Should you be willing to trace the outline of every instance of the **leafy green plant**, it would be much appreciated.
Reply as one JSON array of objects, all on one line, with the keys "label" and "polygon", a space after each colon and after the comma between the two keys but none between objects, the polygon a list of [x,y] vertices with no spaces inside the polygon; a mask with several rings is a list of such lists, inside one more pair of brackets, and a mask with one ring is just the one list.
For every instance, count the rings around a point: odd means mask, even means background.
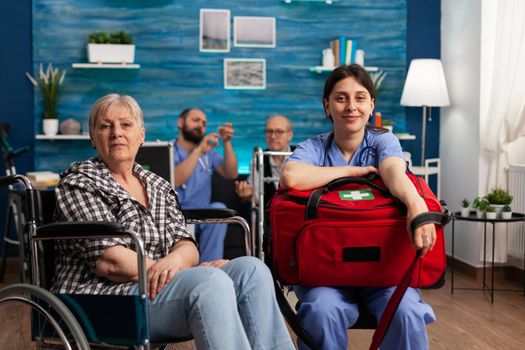
[{"label": "leafy green plant", "polygon": [[119,31],[117,32],[111,32],[113,33],[105,32],[93,32],[88,34],[88,43],[95,44],[133,44],[132,37],[125,31]]},{"label": "leafy green plant", "polygon": [[377,93],[380,89],[383,81],[388,74],[388,73],[382,70],[377,70],[379,71],[369,73],[370,76],[374,84],[374,85],[376,92]]},{"label": "leafy green plant", "polygon": [[26,72],[26,75],[33,85],[39,87],[42,96],[44,107],[44,119],[56,119],[58,115],[57,109],[59,96],[61,92],[66,73],[65,69],[54,68],[50,62],[45,71],[42,62],[39,66],[39,74],[34,76]]},{"label": "leafy green plant", "polygon": [[487,205],[484,211],[487,212],[496,212],[496,208],[493,206],[489,204],[490,205]]},{"label": "leafy green plant", "polygon": [[486,209],[490,204],[486,198],[484,197],[476,197],[473,202],[473,208],[474,208],[481,211],[486,211]]},{"label": "leafy green plant", "polygon": [[503,212],[512,212],[512,209],[510,205],[504,205],[504,207],[502,209]]},{"label": "leafy green plant", "polygon": [[382,125],[385,126],[392,126],[394,125],[394,121],[391,119],[383,119],[382,121]]},{"label": "leafy green plant", "polygon": [[470,201],[468,199],[464,198],[460,203],[461,203],[461,207],[466,208],[468,208],[470,205]]},{"label": "leafy green plant", "polygon": [[493,188],[485,197],[491,204],[502,205],[510,204],[512,201],[513,197],[507,190],[500,188]]}]

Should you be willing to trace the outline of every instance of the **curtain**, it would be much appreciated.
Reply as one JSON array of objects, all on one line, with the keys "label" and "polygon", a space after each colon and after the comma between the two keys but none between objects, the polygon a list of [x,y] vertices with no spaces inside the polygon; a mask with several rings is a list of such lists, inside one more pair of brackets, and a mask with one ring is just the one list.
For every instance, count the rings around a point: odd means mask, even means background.
[{"label": "curtain", "polygon": [[[497,2],[497,7],[493,63],[493,67],[481,67],[482,70],[490,69],[492,78],[489,88],[488,110],[485,119],[481,121],[481,153],[489,165],[487,180],[485,191],[487,192],[495,186],[507,188],[507,173],[509,166],[509,152],[516,141],[521,137],[525,136],[525,15],[525,1],[519,0],[503,0]],[[496,233],[495,256],[495,262],[506,262],[507,256],[506,233],[502,224]],[[492,242],[487,243],[487,260],[492,260]]]}]

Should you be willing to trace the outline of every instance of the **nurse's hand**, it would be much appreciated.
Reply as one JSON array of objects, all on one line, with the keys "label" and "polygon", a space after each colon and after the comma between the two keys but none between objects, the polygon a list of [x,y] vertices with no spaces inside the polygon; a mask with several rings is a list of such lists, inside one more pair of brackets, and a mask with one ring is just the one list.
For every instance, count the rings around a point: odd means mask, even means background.
[{"label": "nurse's hand", "polygon": [[378,169],[372,166],[367,166],[363,167],[357,166],[349,166],[349,172],[348,176],[357,177],[362,177],[372,173],[378,174]]}]

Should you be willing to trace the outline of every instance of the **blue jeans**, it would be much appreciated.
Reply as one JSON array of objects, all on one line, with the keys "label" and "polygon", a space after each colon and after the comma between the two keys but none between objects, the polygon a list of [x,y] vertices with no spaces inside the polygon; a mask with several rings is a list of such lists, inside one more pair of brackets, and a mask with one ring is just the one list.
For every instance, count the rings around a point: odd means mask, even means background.
[{"label": "blue jeans", "polygon": [[[269,269],[259,260],[252,257],[239,257],[220,268],[208,267],[195,267],[178,272],[173,279],[154,300],[150,300],[148,305],[150,334],[152,341],[164,341],[174,337],[181,337],[192,334],[198,349],[242,350],[247,349],[295,349],[276,302],[272,278]],[[139,291],[136,284],[130,292],[135,294]]]},{"label": "blue jeans", "polygon": [[[223,258],[224,252],[224,241],[227,229],[227,224],[198,224],[195,231],[197,240],[199,244],[200,262],[207,262]],[[224,204],[220,202],[214,202],[206,206],[200,208],[226,208]]]},{"label": "blue jeans", "polygon": [[[315,343],[323,350],[340,350],[347,349],[348,339],[347,329],[351,327],[357,320],[359,315],[356,301],[359,300],[365,304],[370,311],[379,320],[395,288],[344,288],[318,287],[312,288],[300,286],[292,286],[301,304],[297,315]],[[421,300],[419,290],[408,288],[393,318],[389,328],[380,346],[381,350],[423,350],[428,349],[428,339],[426,331],[426,324],[433,322],[435,318],[432,308]],[[310,349],[298,339],[298,345],[300,350]]]}]

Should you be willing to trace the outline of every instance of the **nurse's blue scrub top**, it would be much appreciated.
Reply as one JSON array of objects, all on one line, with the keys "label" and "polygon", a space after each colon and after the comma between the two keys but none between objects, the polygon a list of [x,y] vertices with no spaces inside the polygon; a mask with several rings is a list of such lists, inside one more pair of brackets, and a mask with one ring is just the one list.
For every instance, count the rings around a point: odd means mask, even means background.
[{"label": "nurse's blue scrub top", "polygon": [[[218,153],[214,148],[208,152],[201,155],[192,174],[182,186],[176,188],[181,207],[184,208],[203,208],[208,206],[211,201],[211,191],[212,177],[213,173],[224,161],[223,156]],[[176,139],[174,142],[174,164],[177,165],[187,158],[189,154],[183,147],[177,144]]]},{"label": "nurse's blue scrub top", "polygon": [[365,135],[363,140],[354,154],[347,164],[343,154],[333,139],[333,133],[326,133],[299,143],[293,154],[289,157],[288,161],[296,161],[317,166],[373,166],[378,168],[380,163],[385,159],[391,157],[398,157],[403,159],[402,149],[398,139],[392,132],[380,132],[369,129],[365,129]]}]

